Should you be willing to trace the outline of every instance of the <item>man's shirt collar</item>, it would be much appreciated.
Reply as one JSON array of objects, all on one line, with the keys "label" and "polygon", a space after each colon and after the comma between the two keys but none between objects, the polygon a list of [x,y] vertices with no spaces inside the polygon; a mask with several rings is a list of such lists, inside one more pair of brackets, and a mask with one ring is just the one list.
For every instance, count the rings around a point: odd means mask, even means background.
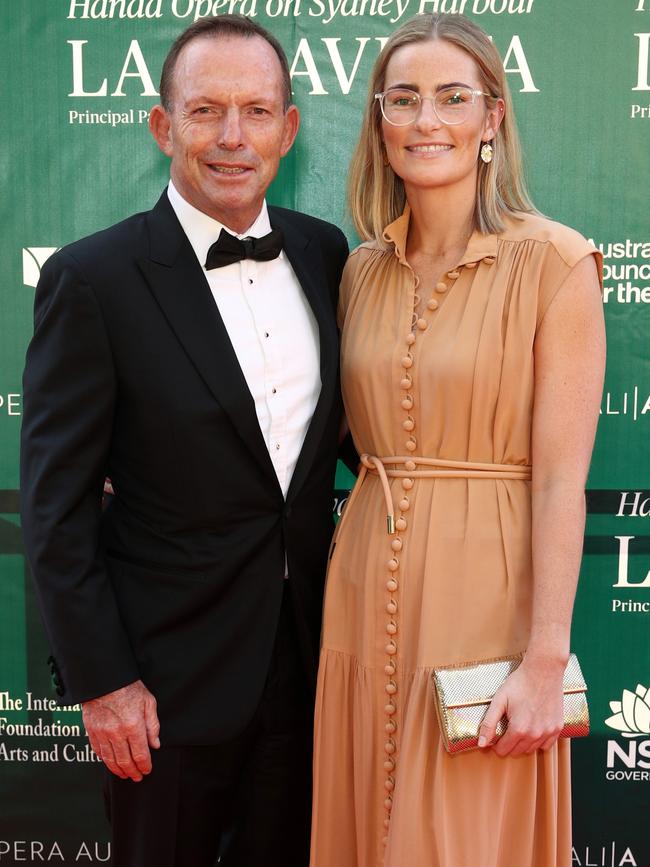
[{"label": "man's shirt collar", "polygon": [[247,237],[259,238],[269,233],[271,228],[266,201],[264,201],[259,214],[253,223],[245,232],[238,234],[223,224],[196,208],[185,199],[177,190],[170,179],[167,190],[168,198],[177,217],[194,250],[200,264],[204,266],[209,248],[218,238],[222,229],[240,239]]}]

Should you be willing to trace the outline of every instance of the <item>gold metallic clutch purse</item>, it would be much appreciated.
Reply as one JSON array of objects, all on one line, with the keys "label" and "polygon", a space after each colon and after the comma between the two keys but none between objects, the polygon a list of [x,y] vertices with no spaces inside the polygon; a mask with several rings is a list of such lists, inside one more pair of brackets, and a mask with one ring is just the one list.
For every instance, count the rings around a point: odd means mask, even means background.
[{"label": "gold metallic clutch purse", "polygon": [[[434,669],[432,676],[436,708],[444,745],[448,753],[456,754],[477,748],[480,727],[493,697],[509,675],[518,667],[523,658],[523,654]],[[589,734],[589,717],[586,696],[586,684],[577,657],[571,653],[564,675],[564,726],[559,737],[580,737]],[[504,717],[497,725],[496,734],[499,738],[506,731],[507,721]]]}]

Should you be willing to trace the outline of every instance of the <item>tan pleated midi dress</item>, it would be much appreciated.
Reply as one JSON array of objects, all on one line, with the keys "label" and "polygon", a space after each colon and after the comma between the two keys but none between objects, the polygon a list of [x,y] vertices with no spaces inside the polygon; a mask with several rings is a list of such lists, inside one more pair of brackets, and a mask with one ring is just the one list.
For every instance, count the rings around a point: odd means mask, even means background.
[{"label": "tan pleated midi dress", "polygon": [[[579,233],[539,216],[511,217],[500,235],[474,234],[462,259],[427,296],[422,317],[413,316],[417,280],[405,258],[409,209],[384,231],[389,250],[368,242],[351,253],[342,281],[339,315],[342,337],[342,385],[349,424],[364,465],[338,526],[328,571],[316,712],[312,867],[571,867],[570,754],[567,740],[545,753],[502,759],[490,751],[447,756],[440,739],[430,675],[434,667],[524,651],[529,636],[533,582],[531,562],[531,428],[534,388],[534,340],[540,321],[574,265],[586,255],[600,256]],[[387,513],[392,513],[396,532],[388,535]]]}]

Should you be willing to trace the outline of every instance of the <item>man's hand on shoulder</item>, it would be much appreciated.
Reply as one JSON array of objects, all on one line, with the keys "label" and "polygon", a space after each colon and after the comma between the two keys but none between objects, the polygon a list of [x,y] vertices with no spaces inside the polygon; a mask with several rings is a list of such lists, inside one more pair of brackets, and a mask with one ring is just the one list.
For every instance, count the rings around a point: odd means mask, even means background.
[{"label": "man's hand on shoulder", "polygon": [[140,680],[114,691],[83,703],[83,720],[93,750],[102,760],[112,773],[123,779],[130,778],[138,783],[152,768],[150,748],[158,749],[160,745],[159,734],[160,726],[156,711],[156,700]]}]

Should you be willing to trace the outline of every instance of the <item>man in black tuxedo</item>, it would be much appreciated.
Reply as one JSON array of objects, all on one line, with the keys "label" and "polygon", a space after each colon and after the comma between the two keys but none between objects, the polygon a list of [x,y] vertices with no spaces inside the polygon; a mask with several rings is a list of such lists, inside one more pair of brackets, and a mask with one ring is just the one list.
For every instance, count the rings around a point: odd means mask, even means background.
[{"label": "man in black tuxedo", "polygon": [[[150,127],[159,147],[171,158],[171,183],[154,208],[62,249],[43,268],[35,303],[35,333],[26,358],[22,452],[23,523],[26,545],[52,647],[50,662],[61,703],[81,703],[91,745],[107,766],[106,798],[113,831],[113,867],[211,867],[219,856],[222,867],[306,867],[308,861],[311,723],[324,574],[332,526],[332,495],[341,409],[335,312],[339,279],[347,252],[346,239],[336,227],[296,212],[265,206],[265,193],[299,128],[286,58],[276,39],[247,18],[223,16],[198,21],[175,41],[162,69],[161,104],[152,109]],[[103,513],[100,506],[105,477],[111,478],[115,496]]]}]

